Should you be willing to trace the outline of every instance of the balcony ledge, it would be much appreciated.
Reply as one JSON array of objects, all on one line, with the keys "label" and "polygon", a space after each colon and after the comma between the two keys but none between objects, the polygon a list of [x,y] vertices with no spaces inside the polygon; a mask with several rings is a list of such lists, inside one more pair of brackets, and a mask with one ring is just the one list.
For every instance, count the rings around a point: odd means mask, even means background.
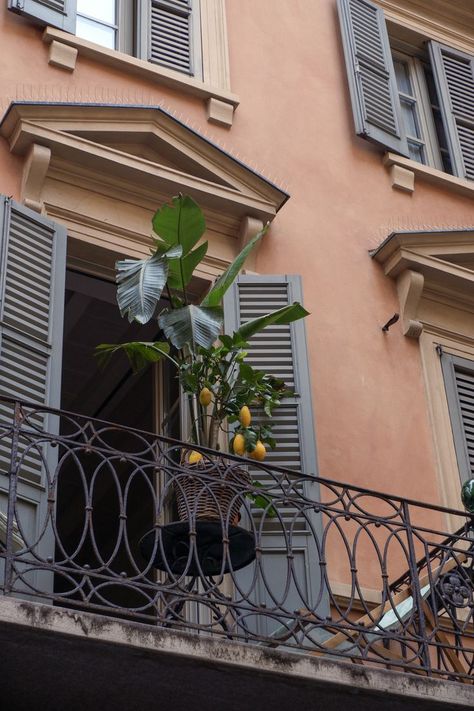
[{"label": "balcony ledge", "polygon": [[8,707],[21,711],[33,708],[63,709],[67,705],[69,711],[100,707],[103,711],[160,706],[177,710],[224,708],[228,711],[239,711],[243,708],[282,710],[292,707],[313,708],[317,698],[318,707],[331,711],[350,706],[353,711],[379,709],[382,703],[385,711],[412,711],[447,709],[472,709],[474,702],[474,686],[425,678],[421,676],[357,666],[323,657],[289,653],[214,637],[207,637],[10,598],[2,598],[0,602],[0,642],[2,650],[2,699]]}]

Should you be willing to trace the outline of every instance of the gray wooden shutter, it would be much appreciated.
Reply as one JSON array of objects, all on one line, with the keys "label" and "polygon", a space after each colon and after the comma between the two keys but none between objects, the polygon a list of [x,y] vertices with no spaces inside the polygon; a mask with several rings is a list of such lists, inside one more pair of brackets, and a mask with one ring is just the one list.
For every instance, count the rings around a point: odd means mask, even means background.
[{"label": "gray wooden shutter", "polygon": [[461,479],[463,481],[474,477],[474,361],[443,353],[441,359],[455,447]]},{"label": "gray wooden shutter", "polygon": [[369,0],[338,0],[338,9],[356,134],[381,145],[385,148],[409,157],[407,140],[401,128],[401,109],[383,10]]},{"label": "gray wooden shutter", "polygon": [[[293,396],[285,400],[272,416],[273,431],[277,444],[276,449],[268,452],[265,462],[309,475],[317,475],[317,460],[304,320],[289,325],[268,327],[250,339],[246,362],[283,380],[295,391]],[[255,585],[260,602],[268,600],[269,609],[273,606],[272,594],[282,601],[281,608],[292,613],[297,609],[314,605],[321,591],[319,556],[313,531],[320,531],[319,515],[310,513],[311,525],[298,512],[297,508],[290,505],[277,507],[283,518],[283,524],[287,530],[291,527],[293,561],[300,589],[292,581],[286,595],[284,589],[287,578],[287,539],[282,531],[282,524],[272,519],[266,520],[263,539],[265,575]],[[244,322],[297,301],[302,302],[300,276],[241,275],[224,298],[225,329],[230,335]],[[314,482],[299,485],[301,493],[317,501],[319,497],[319,486]],[[257,621],[256,625],[260,632],[267,634],[275,627],[275,623]],[[265,483],[265,474],[253,468],[249,459],[249,469],[252,477]],[[318,610],[325,614],[327,599],[323,594],[319,600]],[[245,588],[245,577],[252,581],[254,573],[250,568],[242,574],[242,584]],[[253,412],[254,423],[263,415]],[[259,512],[255,509],[254,518],[258,519]]]},{"label": "gray wooden shutter", "polygon": [[8,0],[8,9],[37,21],[44,25],[49,25],[71,33],[75,33],[76,21],[76,10],[77,0]]},{"label": "gray wooden shutter", "polygon": [[433,71],[437,88],[443,122],[448,143],[454,174],[462,178],[474,179],[474,57],[435,42],[429,42]]},{"label": "gray wooden shutter", "polygon": [[139,55],[143,58],[174,70],[198,77],[202,76],[200,45],[200,27],[199,4],[198,0],[149,0],[141,3],[139,21],[141,28],[139,34]]},{"label": "gray wooden shutter", "polygon": [[[0,200],[0,395],[55,407],[60,406],[61,369],[66,253],[66,234],[64,228],[2,196]],[[17,510],[17,532],[27,545],[43,559],[54,554],[54,540],[50,523],[46,525],[48,505],[46,468],[53,475],[58,450],[45,444],[36,449],[27,449],[28,442],[23,438],[19,443],[18,453],[20,458]],[[3,523],[7,505],[8,480],[11,452],[11,441],[1,438],[0,443],[0,510]],[[39,413],[31,418],[31,424],[54,434],[58,428],[58,417]],[[12,423],[13,406],[0,400],[0,423]],[[43,576],[42,588],[52,584],[52,576]],[[2,534],[0,521],[0,539]]]}]

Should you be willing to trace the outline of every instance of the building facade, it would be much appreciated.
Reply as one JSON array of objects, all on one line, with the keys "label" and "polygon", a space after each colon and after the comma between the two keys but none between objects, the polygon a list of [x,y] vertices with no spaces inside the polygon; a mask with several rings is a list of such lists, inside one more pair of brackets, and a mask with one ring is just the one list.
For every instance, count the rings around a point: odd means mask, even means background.
[{"label": "building facade", "polygon": [[[391,611],[404,624],[397,600],[412,599],[416,615],[431,620],[424,603],[451,559],[461,571],[462,611],[440,632],[436,612],[426,655],[436,672],[415,676],[407,692],[383,654],[355,682],[362,704],[375,707],[384,692],[395,710],[425,703],[451,708],[472,706],[473,636],[472,558],[466,526],[447,554],[446,536],[467,525],[459,513],[461,484],[474,476],[474,6],[471,0],[106,0],[5,0],[0,5],[0,134],[2,221],[0,395],[180,439],[179,391],[166,368],[154,368],[137,378],[119,361],[104,374],[91,356],[96,343],[134,340],[140,331],[120,318],[115,304],[114,265],[118,258],[148,256],[153,211],[179,193],[191,194],[205,212],[209,249],[189,292],[198,297],[267,221],[271,227],[226,302],[225,317],[228,332],[249,317],[298,300],[312,314],[303,322],[266,333],[253,345],[252,360],[285,379],[295,391],[274,417],[277,446],[267,463],[317,478],[304,484],[304,496],[315,504],[313,513],[295,514],[290,543],[283,530],[268,527],[262,535],[268,562],[267,577],[244,603],[271,606],[286,585],[284,627],[295,610],[308,608],[321,620],[339,614],[356,625],[347,637],[338,621],[330,632],[352,640],[365,613]],[[40,565],[19,561],[21,584],[5,595],[4,626],[11,673],[8,695],[23,707],[55,708],[40,689],[45,670],[40,663],[42,643],[53,666],[55,635],[64,658],[64,680],[57,698],[72,705],[66,689],[77,691],[73,657],[82,676],[97,664],[102,670],[83,687],[92,705],[122,670],[143,654],[143,683],[122,708],[142,706],[158,677],[167,704],[188,705],[194,691],[204,709],[211,686],[220,699],[232,698],[231,685],[220,679],[218,657],[255,706],[269,693],[275,704],[307,703],[314,691],[331,709],[350,697],[353,653],[324,670],[326,656],[311,656],[311,646],[324,643],[315,635],[293,676],[285,653],[250,646],[245,653],[227,638],[193,654],[187,634],[201,625],[200,613],[191,613],[184,632],[156,627],[154,639],[147,623],[93,622],[96,614],[107,614],[106,603],[69,606],[53,563],[59,536],[72,548],[86,502],[75,476],[54,495],[56,530],[41,527],[53,499],[42,473],[50,460],[38,450],[21,453],[15,512],[11,507],[11,443],[6,436],[0,446],[0,542],[20,552],[28,534],[40,542],[31,553]],[[347,530],[331,548],[329,532],[317,503],[326,501],[328,518],[337,519],[331,495],[337,488],[338,505],[349,496]],[[396,526],[386,509],[408,512],[407,500],[426,502],[431,508],[416,507],[416,519]],[[423,556],[428,562],[423,585],[386,589],[408,569],[423,576]],[[58,416],[48,411],[30,415],[34,427],[58,433]],[[361,490],[384,492],[376,507],[355,512]],[[106,510],[107,483],[96,506],[103,538],[111,535]],[[366,523],[373,516],[397,548],[389,565],[389,548]],[[275,636],[277,613],[258,630],[259,645]],[[135,538],[144,533],[130,512],[127,525]],[[70,616],[93,637],[89,642],[71,628]],[[30,684],[19,683],[23,664],[32,669]],[[1,404],[3,421],[12,421],[13,404]],[[139,510],[142,490],[130,495],[130,507]],[[118,709],[123,691],[103,702]],[[456,638],[459,619],[467,642]],[[199,654],[206,658],[206,674],[198,664]],[[85,558],[73,562],[84,573]],[[329,593],[323,588],[329,564]],[[168,680],[179,679],[177,692]]]}]

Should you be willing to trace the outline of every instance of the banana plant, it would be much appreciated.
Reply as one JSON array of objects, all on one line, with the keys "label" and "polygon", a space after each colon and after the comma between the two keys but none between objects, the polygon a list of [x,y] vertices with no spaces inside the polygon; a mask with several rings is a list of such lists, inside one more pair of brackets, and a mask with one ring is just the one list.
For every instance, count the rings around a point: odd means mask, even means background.
[{"label": "banana plant", "polygon": [[[199,206],[188,196],[180,194],[157,210],[152,220],[153,236],[150,256],[144,259],[125,259],[117,262],[117,301],[122,316],[143,325],[156,318],[161,336],[159,341],[98,345],[95,353],[104,364],[115,353],[121,351],[127,355],[134,371],[166,358],[176,367],[182,388],[188,399],[193,443],[217,449],[219,432],[238,419],[238,411],[244,404],[262,406],[269,417],[286,392],[284,383],[244,363],[249,339],[267,326],[288,324],[306,316],[308,312],[297,302],[244,323],[232,336],[223,334],[223,298],[241,270],[247,257],[267,232],[268,225],[252,238],[222,275],[218,278],[198,304],[190,299],[188,288],[196,269],[206,256],[209,243],[201,241],[206,229],[204,216]],[[243,427],[246,451],[252,456],[259,442],[273,447],[271,426],[267,424],[259,427]]]}]

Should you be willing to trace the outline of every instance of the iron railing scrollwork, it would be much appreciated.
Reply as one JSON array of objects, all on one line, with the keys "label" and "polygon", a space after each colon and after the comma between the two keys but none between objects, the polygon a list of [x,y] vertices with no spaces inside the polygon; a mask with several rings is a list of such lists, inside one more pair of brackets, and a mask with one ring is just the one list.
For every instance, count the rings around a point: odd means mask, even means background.
[{"label": "iron railing scrollwork", "polygon": [[[252,462],[252,471],[261,473],[260,484],[242,476],[242,459],[200,448],[207,466],[190,468],[184,461],[189,444],[70,413],[3,399],[12,417],[0,425],[0,452],[10,452],[9,460],[0,458],[0,502],[6,526],[0,529],[0,589],[4,594],[206,634],[218,634],[244,642],[348,659],[472,684],[474,664],[474,537],[471,518],[464,513]],[[189,476],[198,478],[200,485],[190,498]],[[443,531],[449,521],[459,523],[457,532]],[[177,491],[181,493],[179,521],[175,502]],[[27,473],[37,466],[37,479]]]}]

